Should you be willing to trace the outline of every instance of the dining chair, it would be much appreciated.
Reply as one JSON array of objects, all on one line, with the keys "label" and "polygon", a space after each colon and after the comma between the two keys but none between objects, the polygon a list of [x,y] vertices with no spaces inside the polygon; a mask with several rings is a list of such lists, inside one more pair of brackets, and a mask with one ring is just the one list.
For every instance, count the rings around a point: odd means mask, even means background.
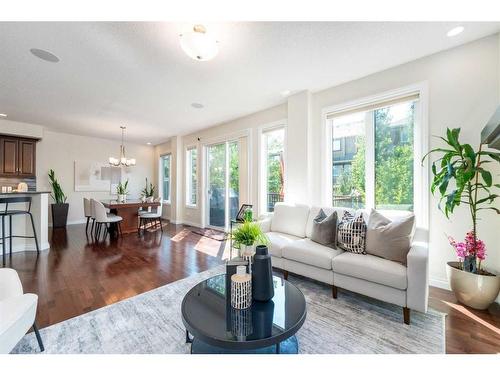
[{"label": "dining chair", "polygon": [[35,322],[38,298],[37,294],[28,293],[24,293],[22,285],[18,274],[14,269],[8,268],[1,268],[0,274],[0,354],[9,354],[30,328],[33,328],[41,351],[45,351],[41,336]]},{"label": "dining chair", "polygon": [[96,239],[98,239],[100,235],[103,225],[104,227],[104,232],[103,239],[105,239],[109,230],[111,224],[116,223],[119,236],[122,236],[121,223],[123,219],[119,216],[114,214],[108,214],[103,204],[99,201],[93,200],[93,208],[95,217],[96,229]]},{"label": "dining chair", "polygon": [[89,223],[92,216],[91,200],[87,198],[84,197],[83,199],[84,207],[84,215],[86,218],[86,234],[88,231]]},{"label": "dining chair", "polygon": [[[163,227],[161,222],[163,202],[160,196],[154,200],[154,202],[159,203],[159,206],[157,206],[155,211],[148,212],[144,211],[139,213],[139,223],[138,234],[141,235],[141,228],[149,223],[153,223],[155,228],[159,225],[159,227],[163,233]],[[145,230],[145,228],[142,229]]]}]

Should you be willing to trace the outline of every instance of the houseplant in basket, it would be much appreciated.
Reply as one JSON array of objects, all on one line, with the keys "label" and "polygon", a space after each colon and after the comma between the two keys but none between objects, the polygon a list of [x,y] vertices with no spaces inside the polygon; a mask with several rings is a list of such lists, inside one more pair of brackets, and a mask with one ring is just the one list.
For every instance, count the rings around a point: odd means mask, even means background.
[{"label": "houseplant in basket", "polygon": [[500,277],[483,269],[481,263],[486,257],[486,246],[483,241],[479,239],[477,228],[478,215],[483,210],[492,210],[500,215],[500,210],[494,206],[494,201],[500,196],[492,192],[500,187],[500,184],[494,184],[491,172],[487,170],[487,163],[500,163],[500,153],[483,149],[482,143],[476,151],[471,145],[460,143],[459,139],[460,129],[447,129],[446,138],[440,137],[446,144],[445,148],[437,148],[430,151],[424,158],[433,153],[438,153],[441,157],[432,163],[433,179],[431,189],[432,194],[437,192],[440,196],[439,208],[443,210],[447,218],[454,212],[455,208],[461,205],[467,205],[470,214],[471,230],[466,234],[464,242],[458,242],[449,236],[450,245],[455,249],[459,262],[447,262],[447,273],[451,288],[460,302],[476,309],[486,309],[496,298],[500,290]]},{"label": "houseplant in basket", "polygon": [[148,180],[146,177],[146,184],[144,189],[143,189],[141,193],[142,195],[143,201],[148,202],[152,202],[154,197],[155,188],[153,184],[151,183],[148,184]]},{"label": "houseplant in basket", "polygon": [[67,198],[64,193],[55,175],[55,171],[51,169],[48,174],[49,182],[52,188],[51,196],[55,203],[51,204],[52,218],[53,228],[66,227],[69,207],[69,203],[66,203]]},{"label": "houseplant in basket", "polygon": [[117,192],[117,198],[118,202],[125,202],[128,192],[128,178],[124,183],[120,182],[117,186],[116,190]]},{"label": "houseplant in basket", "polygon": [[245,254],[253,254],[255,245],[260,244],[267,244],[268,240],[258,223],[246,220],[235,229],[232,233],[232,237],[234,242],[234,246],[239,249],[239,255],[242,256]]}]

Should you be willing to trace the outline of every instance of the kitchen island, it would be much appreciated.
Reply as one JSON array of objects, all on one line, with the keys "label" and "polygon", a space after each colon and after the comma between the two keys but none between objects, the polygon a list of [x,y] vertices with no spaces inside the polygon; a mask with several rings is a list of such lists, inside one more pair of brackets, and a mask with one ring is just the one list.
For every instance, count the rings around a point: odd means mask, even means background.
[{"label": "kitchen island", "polygon": [[[28,191],[26,192],[20,192],[0,193],[0,198],[29,196],[32,200],[31,205],[31,212],[33,216],[36,233],[39,245],[41,251],[49,249],[48,234],[48,197],[51,192],[45,191]],[[12,218],[12,234],[18,236],[32,236],[32,227],[29,215],[14,215]],[[35,239],[13,238],[12,245],[12,252],[31,251],[36,251]],[[9,205],[9,210],[24,210],[28,208],[27,203],[13,203]],[[11,229],[8,227],[8,220],[6,220],[5,227],[7,237]],[[6,248],[7,260],[10,249],[9,246],[9,239],[6,242]],[[0,204],[0,210],[5,211],[5,204]],[[0,239],[1,237],[1,225],[0,227]]]}]

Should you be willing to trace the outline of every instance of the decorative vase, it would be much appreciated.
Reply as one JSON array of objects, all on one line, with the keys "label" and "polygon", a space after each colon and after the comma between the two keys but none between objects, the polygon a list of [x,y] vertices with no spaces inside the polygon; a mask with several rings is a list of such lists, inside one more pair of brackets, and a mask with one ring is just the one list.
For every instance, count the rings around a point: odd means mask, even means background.
[{"label": "decorative vase", "polygon": [[152,203],[154,200],[154,198],[155,197],[151,196],[146,198],[146,202]]},{"label": "decorative vase", "polygon": [[121,203],[125,202],[126,200],[126,194],[118,194],[117,201]]},{"label": "decorative vase", "polygon": [[258,245],[256,248],[256,252],[254,258],[254,262],[252,266],[252,292],[254,300],[264,302],[271,300],[274,295],[274,289],[271,259],[267,246],[263,245]]},{"label": "decorative vase", "polygon": [[490,304],[494,302],[498,295],[500,290],[500,277],[493,275],[486,275],[476,274],[459,269],[459,262],[448,262],[446,269],[450,286],[456,297],[459,302],[475,309],[483,310],[488,308]]},{"label": "decorative vase", "polygon": [[272,300],[265,302],[255,302],[252,308],[252,319],[253,337],[259,339],[269,337],[272,335],[273,322],[274,312],[274,303]]},{"label": "decorative vase", "polygon": [[236,274],[231,276],[231,306],[236,309],[246,309],[250,307],[252,302],[252,279],[250,275],[246,271],[246,266],[238,266]]}]

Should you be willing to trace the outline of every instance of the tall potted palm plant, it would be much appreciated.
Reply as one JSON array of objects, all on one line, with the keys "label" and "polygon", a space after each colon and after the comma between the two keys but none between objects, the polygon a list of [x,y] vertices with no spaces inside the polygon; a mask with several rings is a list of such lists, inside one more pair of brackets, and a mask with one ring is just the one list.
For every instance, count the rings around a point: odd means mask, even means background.
[{"label": "tall potted palm plant", "polygon": [[56,177],[53,169],[51,169],[48,174],[49,182],[52,188],[51,196],[55,203],[51,204],[52,218],[53,228],[57,228],[66,227],[69,207],[69,203],[66,203],[67,198],[62,189]]},{"label": "tall potted palm plant", "polygon": [[469,211],[471,226],[471,230],[466,234],[464,242],[458,242],[449,236],[450,245],[456,250],[458,262],[447,262],[447,273],[450,285],[458,300],[464,304],[477,309],[486,309],[496,298],[500,290],[500,277],[484,269],[481,263],[486,257],[486,244],[478,238],[477,223],[479,213],[484,210],[492,210],[500,215],[500,210],[492,204],[500,196],[492,191],[500,188],[500,184],[494,183],[492,174],[487,169],[487,163],[500,163],[500,153],[483,149],[482,143],[476,151],[470,144],[463,144],[459,142],[460,128],[447,129],[446,138],[438,137],[446,143],[445,148],[437,148],[430,151],[424,158],[433,153],[438,153],[441,157],[432,162],[433,179],[431,189],[432,194],[438,193],[440,197],[439,208],[443,210],[447,218],[454,212],[455,208],[461,205],[466,205]]}]

